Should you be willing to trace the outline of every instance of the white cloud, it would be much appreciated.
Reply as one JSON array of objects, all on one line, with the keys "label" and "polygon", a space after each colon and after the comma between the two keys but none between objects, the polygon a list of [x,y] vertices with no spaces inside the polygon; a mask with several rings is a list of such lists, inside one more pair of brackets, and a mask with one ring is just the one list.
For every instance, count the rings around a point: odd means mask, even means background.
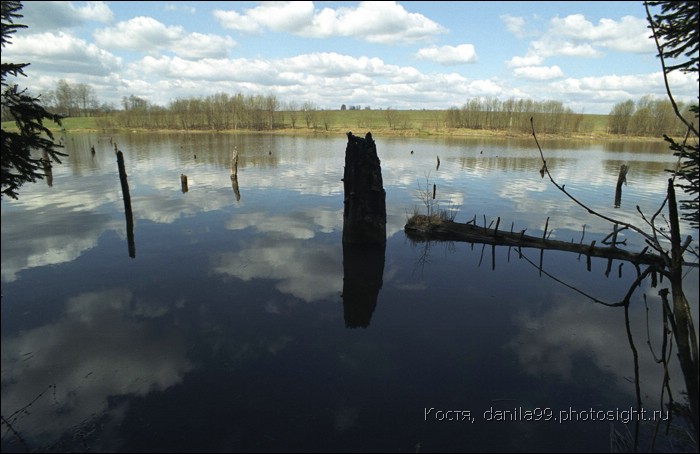
[{"label": "white cloud", "polygon": [[47,32],[45,33],[14,37],[12,44],[3,49],[3,57],[19,62],[32,62],[29,68],[57,73],[76,73],[92,75],[107,76],[122,66],[122,60],[112,54],[70,34],[62,32]]},{"label": "white cloud", "polygon": [[529,66],[519,67],[514,70],[514,76],[534,80],[547,80],[562,77],[564,74],[558,66],[555,65],[550,67],[542,66]]},{"label": "white cloud", "polygon": [[236,46],[236,42],[228,36],[208,35],[197,33],[186,34],[183,28],[179,26],[167,26],[150,17],[139,16],[124,22],[118,23],[115,27],[99,30],[95,33],[96,42],[101,46],[110,48],[145,52],[163,50],[168,50],[186,58],[222,58],[228,56],[228,50]]},{"label": "white cloud", "polygon": [[170,49],[176,54],[186,58],[198,59],[201,58],[224,58],[228,55],[228,51],[237,45],[235,41],[229,36],[223,37],[209,34],[191,33],[171,45]]},{"label": "white cloud", "polygon": [[[343,36],[351,36],[371,42],[388,44],[393,43],[418,42],[423,41],[437,34],[444,33],[446,29],[421,14],[407,12],[402,5],[395,2],[361,2],[356,9],[346,8],[337,9],[334,16],[328,15],[329,27],[332,32]],[[319,19],[327,17],[319,15],[314,24],[319,25],[318,29],[324,28]]]},{"label": "white cloud", "polygon": [[178,26],[167,26],[156,20],[149,17],[139,16],[132,19],[118,23],[115,27],[99,30],[95,32],[95,38],[98,45],[110,48],[121,49],[135,51],[148,51],[168,47],[181,38],[184,33],[183,28]]},{"label": "white cloud", "polygon": [[[75,8],[75,12],[77,13],[78,17],[84,20],[88,20],[102,22],[110,22],[113,20],[114,16],[108,5],[103,1],[87,1],[84,7]],[[68,2],[71,8],[73,8],[71,2]]]},{"label": "white cloud", "polygon": [[469,83],[469,87],[475,91],[476,93],[481,92],[484,96],[489,95],[496,95],[502,93],[503,91],[502,87],[495,82],[488,80],[477,80]]},{"label": "white cloud", "polygon": [[300,82],[313,83],[317,85],[336,85],[337,78],[356,79],[358,74],[363,75],[360,80],[363,84],[368,81],[367,77],[378,77],[415,80],[419,73],[413,68],[388,65],[378,58],[361,57],[357,58],[335,53],[314,53],[276,60],[252,59],[214,59],[206,58],[196,61],[188,60],[177,57],[147,57],[131,65],[131,71],[179,79],[216,80],[223,80],[236,82],[253,81],[260,84],[286,84]]},{"label": "white cloud", "polygon": [[263,30],[261,26],[253,20],[249,20],[246,16],[242,15],[235,11],[231,11],[215,10],[213,13],[214,17],[218,20],[221,25],[226,28],[247,33],[259,33]]},{"label": "white cloud", "polygon": [[452,46],[432,47],[420,49],[416,55],[417,58],[422,59],[431,60],[447,66],[452,65],[456,65],[470,63],[475,63],[478,59],[474,46],[471,44],[463,44],[456,46]]},{"label": "white cloud", "polygon": [[627,76],[607,75],[609,76],[592,77],[588,77],[577,79],[567,79],[563,82],[566,86],[573,87],[579,90],[592,90],[596,91],[615,90],[629,90],[637,88],[642,88],[648,85],[652,76],[649,75],[645,76],[625,75]]},{"label": "white cloud", "polygon": [[521,17],[512,16],[508,15],[503,15],[500,17],[506,26],[506,29],[517,37],[522,38],[528,35],[525,31],[525,19]]},{"label": "white cloud", "polygon": [[233,11],[216,10],[213,15],[224,27],[248,33],[257,33],[267,30],[292,33],[302,36],[316,38],[327,38],[333,36],[348,36],[376,43],[396,43],[419,42],[446,31],[443,27],[421,14],[407,12],[403,6],[395,2],[362,2],[356,7],[325,8],[317,13],[312,2],[272,2],[246,10],[243,14]]},{"label": "white cloud", "polygon": [[549,35],[540,40],[530,43],[530,48],[527,55],[535,55],[541,58],[545,58],[553,56],[562,56],[586,58],[594,58],[601,57],[603,53],[594,48],[590,43],[579,43],[566,41],[554,36]]},{"label": "white cloud", "polygon": [[254,8],[247,9],[243,15],[235,11],[215,10],[213,14],[223,27],[247,33],[260,33],[266,29],[277,32],[299,33],[303,29],[312,25],[314,16],[314,6],[312,1],[297,1],[295,2],[272,2],[264,3]]},{"label": "white cloud", "polygon": [[165,10],[168,11],[181,11],[185,12],[189,14],[195,14],[196,12],[196,8],[191,6],[178,3],[179,4],[169,4],[165,6]]},{"label": "white cloud", "polygon": [[595,45],[622,52],[650,52],[654,50],[653,44],[649,37],[650,33],[645,20],[629,16],[623,17],[619,22],[611,19],[602,18],[596,26],[580,14],[573,14],[562,19],[557,17],[551,20],[551,28],[548,33],[564,36],[569,36],[580,41],[587,41]]},{"label": "white cloud", "polygon": [[262,27],[275,31],[283,31],[292,33],[296,33],[308,26],[312,23],[314,12],[314,6],[312,1],[295,1],[293,2],[274,2],[264,3],[259,6],[247,11],[245,20],[251,20]]},{"label": "white cloud", "polygon": [[24,16],[21,22],[29,26],[29,33],[33,30],[41,30],[42,32],[77,27],[88,21],[94,21],[108,23],[114,19],[114,15],[108,5],[102,1],[93,1],[85,2],[85,6],[77,7],[71,1],[37,1],[35,2],[23,2],[23,7],[20,13]]},{"label": "white cloud", "polygon": [[540,65],[544,60],[541,56],[535,55],[529,55],[524,57],[516,56],[506,62],[506,66],[513,68],[521,67],[526,66],[533,66]]},{"label": "white cloud", "polygon": [[[525,56],[516,56],[507,61],[506,65],[511,68],[535,66],[539,66],[548,58],[558,56],[585,58],[599,58],[605,55],[604,51],[630,52],[637,53],[654,52],[653,42],[649,38],[649,34],[645,20],[627,15],[618,21],[606,18],[601,19],[597,26],[580,14],[573,14],[562,18],[556,17],[550,20],[549,25],[546,30],[542,31],[540,38],[531,42]],[[518,36],[524,23],[522,19],[509,16],[502,17],[509,30]],[[521,75],[525,71],[518,71]]]},{"label": "white cloud", "polygon": [[279,68],[285,68],[289,71],[294,71],[333,76],[349,75],[355,73],[360,73],[366,75],[379,75],[386,76],[392,74],[399,67],[388,67],[380,58],[359,57],[359,58],[333,53],[312,53],[279,60]]},{"label": "white cloud", "polygon": [[518,96],[519,92],[496,79],[469,79],[458,73],[423,73],[414,67],[391,65],[378,58],[356,57],[330,52],[306,54],[283,59],[224,59],[206,58],[195,61],[171,56],[146,57],[129,65],[127,75],[129,93],[140,93],[144,96],[149,95],[152,102],[167,104],[176,89],[181,97],[208,95],[220,92],[234,93],[239,92],[277,96],[283,103],[291,100],[312,102],[323,109],[343,104],[349,99],[360,105],[391,106],[396,109],[415,108],[415,103],[444,108],[455,103],[455,96],[460,104],[469,96]]},{"label": "white cloud", "polygon": [[[661,72],[647,74],[629,75],[610,75],[594,77],[568,78],[552,82],[541,90],[549,94],[550,99],[571,99],[567,105],[577,110],[577,104],[586,106],[586,112],[597,111],[608,113],[613,104],[630,99],[636,100],[646,95],[654,96],[661,99],[667,98],[663,87],[663,77]],[[692,76],[673,73],[670,82],[676,101],[691,102],[697,99],[697,82]]]}]

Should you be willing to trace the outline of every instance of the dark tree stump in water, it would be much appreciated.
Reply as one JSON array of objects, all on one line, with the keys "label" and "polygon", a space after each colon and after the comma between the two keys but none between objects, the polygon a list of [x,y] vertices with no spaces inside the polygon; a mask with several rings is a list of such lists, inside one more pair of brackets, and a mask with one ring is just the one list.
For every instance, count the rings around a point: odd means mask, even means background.
[{"label": "dark tree stump in water", "polygon": [[348,140],[345,157],[344,180],[344,192],[343,243],[347,243],[384,246],[386,242],[386,207],[385,203],[386,195],[383,184],[380,161],[377,154],[376,145],[369,131],[364,139],[347,132]]}]

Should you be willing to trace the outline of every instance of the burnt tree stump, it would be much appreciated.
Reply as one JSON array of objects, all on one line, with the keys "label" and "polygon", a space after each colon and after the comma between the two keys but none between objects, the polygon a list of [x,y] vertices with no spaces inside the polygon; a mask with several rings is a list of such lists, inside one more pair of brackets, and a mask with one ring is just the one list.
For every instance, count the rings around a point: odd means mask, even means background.
[{"label": "burnt tree stump", "polygon": [[370,133],[366,134],[365,138],[358,137],[348,132],[348,140],[345,157],[344,178],[344,205],[343,228],[343,243],[385,246],[386,242],[386,193],[383,187],[380,161],[377,154],[376,145]]}]

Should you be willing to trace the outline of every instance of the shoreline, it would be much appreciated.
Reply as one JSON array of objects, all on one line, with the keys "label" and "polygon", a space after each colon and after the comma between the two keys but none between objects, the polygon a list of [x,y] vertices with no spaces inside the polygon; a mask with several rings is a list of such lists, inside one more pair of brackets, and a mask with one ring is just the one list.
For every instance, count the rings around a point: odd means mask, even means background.
[{"label": "shoreline", "polygon": [[[316,130],[304,128],[283,128],[271,130],[257,130],[239,129],[217,130],[156,129],[138,128],[76,128],[66,129],[50,127],[51,132],[82,133],[162,133],[185,134],[259,134],[311,136],[345,136],[349,130],[336,128],[325,130]],[[370,130],[374,136],[397,137],[433,138],[462,138],[466,139],[477,138],[506,139],[532,139],[532,133],[506,131],[500,130],[464,129],[420,130],[400,130],[381,128],[353,128],[363,134]],[[540,133],[536,132],[538,139],[585,141],[596,141],[600,142],[615,141],[650,142],[664,141],[663,137],[635,136],[623,136],[604,133],[574,134]],[[673,138],[678,140],[683,138]]]}]

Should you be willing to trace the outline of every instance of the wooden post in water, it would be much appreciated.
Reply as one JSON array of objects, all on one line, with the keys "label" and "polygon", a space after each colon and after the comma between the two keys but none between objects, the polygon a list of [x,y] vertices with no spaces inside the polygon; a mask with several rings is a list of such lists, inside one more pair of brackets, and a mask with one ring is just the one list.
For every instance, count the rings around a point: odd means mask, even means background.
[{"label": "wooden post in water", "polygon": [[187,177],[185,174],[181,174],[181,189],[183,194],[187,192],[188,192],[188,184]]},{"label": "wooden post in water", "polygon": [[626,184],[626,177],[628,170],[628,166],[624,164],[620,168],[617,181],[615,194],[614,207],[619,208],[621,204],[621,197],[622,187],[623,183]]},{"label": "wooden post in water", "polygon": [[231,174],[232,178],[237,175],[238,157],[238,152],[237,147],[234,146],[231,156]]},{"label": "wooden post in water", "polygon": [[40,159],[44,172],[44,176],[46,177],[47,185],[52,188],[53,177],[52,170],[52,163],[47,151],[43,149],[42,153],[42,157]]},{"label": "wooden post in water", "polygon": [[123,194],[125,210],[129,256],[135,259],[135,248],[134,231],[133,214],[131,205],[130,192],[128,184],[123,155],[122,151],[118,150],[116,153],[121,186]]},{"label": "wooden post in water", "polygon": [[237,148],[238,147],[234,147],[231,154],[231,162],[230,177],[232,182],[232,186],[237,203],[240,200],[240,194],[238,181],[237,176],[238,157],[239,155]]}]

